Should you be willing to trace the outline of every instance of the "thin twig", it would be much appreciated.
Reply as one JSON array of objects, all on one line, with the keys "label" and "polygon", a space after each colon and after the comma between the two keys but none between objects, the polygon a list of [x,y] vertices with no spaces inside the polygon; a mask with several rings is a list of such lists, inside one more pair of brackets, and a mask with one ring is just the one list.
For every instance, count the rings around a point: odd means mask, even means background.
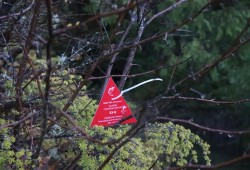
[{"label": "thin twig", "polygon": [[152,21],[158,17],[159,17],[170,12],[175,9],[182,4],[188,0],[180,0],[175,2],[170,6],[171,7],[166,8],[163,10],[159,12],[153,16],[147,21],[145,25],[149,25]]},{"label": "thin twig", "polygon": [[[37,28],[38,21],[39,15],[39,10],[41,5],[41,1],[37,0],[35,0],[34,11],[29,31],[25,45],[26,51],[28,53],[29,53],[30,47],[32,43],[32,41],[34,37],[33,33]],[[26,55],[23,55],[22,59],[21,60],[19,70],[17,75],[15,88],[16,88],[17,103],[19,107],[19,110],[22,111],[22,104],[21,106],[22,100],[22,90],[23,76],[25,68],[26,60]]]},{"label": "thin twig", "polygon": [[152,73],[154,73],[159,70],[166,68],[171,68],[184,63],[188,61],[191,58],[189,58],[185,60],[177,63],[178,64],[170,65],[162,65],[154,69],[147,71],[135,74],[127,75],[110,75],[94,77],[95,76],[90,77],[89,80],[104,79],[104,78],[115,77],[126,77],[131,78],[140,76]]},{"label": "thin twig", "polygon": [[37,113],[35,112],[30,112],[29,114],[20,120],[10,123],[1,125],[0,128],[0,130],[4,128],[12,127],[20,124],[30,118]]},{"label": "thin twig", "polygon": [[217,105],[222,104],[234,104],[249,103],[250,101],[250,99],[244,99],[232,101],[220,101],[213,99],[208,99],[200,98],[190,97],[174,96],[165,96],[167,97],[162,97],[162,99],[169,99],[176,100],[180,99],[178,100],[192,101],[196,101],[208,103],[212,103]]},{"label": "thin twig", "polygon": [[250,134],[250,130],[240,131],[231,131],[219,129],[215,129],[207,127],[202,126],[198,124],[192,122],[188,120],[178,119],[171,118],[165,117],[156,117],[156,120],[165,120],[173,122],[181,123],[193,126],[199,129],[207,131],[221,134],[234,135]]},{"label": "thin twig", "polygon": [[177,170],[188,169],[186,168],[191,169],[195,169],[210,170],[214,170],[222,168],[231,166],[231,165],[235,164],[244,160],[250,160],[250,154],[246,154],[248,155],[244,155],[237,158],[232,159],[228,161],[220,163],[219,164],[210,166],[206,165],[189,165],[178,167],[169,167],[168,170]]},{"label": "thin twig", "polygon": [[115,147],[110,153],[107,157],[98,168],[98,170],[102,170],[109,162],[115,154],[116,152],[130,141],[137,133],[143,126],[144,128],[144,124],[141,124],[139,127],[135,128],[133,132],[124,140]]},{"label": "thin twig", "polygon": [[49,0],[45,0],[46,7],[47,11],[48,29],[49,36],[48,39],[46,46],[46,62],[47,68],[45,78],[45,89],[43,101],[43,112],[42,114],[43,116],[41,128],[42,130],[40,138],[38,142],[37,150],[36,151],[33,156],[34,159],[37,159],[39,155],[42,145],[43,141],[47,131],[47,120],[49,108],[48,107],[49,96],[50,86],[50,78],[52,70],[51,51],[51,46],[53,38],[52,16],[51,5],[51,1]]},{"label": "thin twig", "polygon": [[22,9],[21,12],[18,12],[13,14],[9,14],[4,16],[0,16],[0,21],[3,21],[12,17],[18,16],[19,18],[19,16],[24,14],[30,10],[31,10],[34,4],[34,0],[33,0],[31,4],[25,9]]}]

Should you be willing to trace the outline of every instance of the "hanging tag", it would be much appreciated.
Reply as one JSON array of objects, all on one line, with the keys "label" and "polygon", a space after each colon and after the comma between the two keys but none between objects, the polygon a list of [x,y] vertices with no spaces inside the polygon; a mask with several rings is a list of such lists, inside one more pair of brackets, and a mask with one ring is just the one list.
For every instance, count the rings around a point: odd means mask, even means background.
[{"label": "hanging tag", "polygon": [[[112,78],[109,78],[109,80],[106,87],[100,102],[97,110],[90,126],[90,127],[97,126],[111,126],[117,123],[122,119],[131,115],[132,113],[128,105],[123,97],[119,95],[122,94],[121,93],[114,82]],[[135,123],[138,121],[134,118],[136,117],[131,117],[120,124],[128,124]],[[114,98],[118,96],[120,96],[118,98],[114,99]]]}]

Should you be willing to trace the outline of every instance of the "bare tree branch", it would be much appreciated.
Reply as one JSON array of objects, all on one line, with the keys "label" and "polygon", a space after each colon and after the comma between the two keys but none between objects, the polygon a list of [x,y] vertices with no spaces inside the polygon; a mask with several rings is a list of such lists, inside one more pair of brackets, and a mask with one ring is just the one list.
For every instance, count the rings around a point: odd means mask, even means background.
[{"label": "bare tree branch", "polygon": [[215,129],[207,127],[202,126],[198,124],[192,122],[188,120],[178,119],[163,117],[156,117],[156,120],[167,120],[172,122],[181,123],[193,126],[199,129],[207,131],[212,132],[223,134],[231,135],[235,135],[250,134],[250,130],[242,131],[230,131],[218,129]]},{"label": "bare tree branch", "polygon": [[244,160],[250,160],[250,154],[247,154],[240,157],[236,158],[235,158],[231,160],[215,165],[211,166],[203,165],[189,165],[178,167],[170,167],[167,169],[172,170],[180,170],[188,168],[189,169],[195,169],[210,170],[214,170],[226,167],[232,166],[232,165],[240,162]]},{"label": "bare tree branch", "polygon": [[0,130],[4,128],[13,127],[20,124],[30,118],[37,113],[35,112],[30,112],[29,114],[20,120],[10,123],[1,125],[0,128]]},{"label": "bare tree branch", "polygon": [[[145,28],[144,14],[146,10],[147,3],[141,3],[143,4],[139,4],[139,6],[137,10],[139,10],[139,16],[137,16],[140,21],[140,24],[138,29],[137,36],[134,40],[133,44],[137,44],[140,40]],[[137,46],[135,46],[130,49],[127,60],[125,64],[124,69],[122,75],[128,75],[130,70],[132,66],[132,63],[134,59],[135,53],[136,55]],[[123,89],[124,86],[126,81],[127,77],[121,77],[121,79],[118,86],[119,89]]]},{"label": "bare tree branch", "polygon": [[174,2],[170,7],[166,8],[163,10],[159,12],[153,16],[147,21],[145,25],[147,26],[148,25],[154,20],[158,17],[159,17],[170,12],[179,6],[187,1],[188,0],[181,0]]},{"label": "bare tree branch", "polygon": [[[111,59],[109,66],[108,65],[106,76],[110,76],[113,66],[114,63],[118,54],[117,52],[116,55],[115,53]],[[118,46],[118,48],[121,48],[122,44],[123,44],[124,40],[128,33],[131,27],[132,23],[133,22],[130,22],[127,28],[122,37]],[[108,80],[106,80],[104,84],[104,88],[106,85]]]},{"label": "bare tree branch", "polygon": [[108,77],[108,75],[96,77],[93,76],[89,78],[89,80],[104,79],[104,78],[115,77],[126,77],[131,78],[144,75],[149,74],[155,73],[155,72],[165,68],[170,68],[178,66],[178,65],[186,63],[190,58],[187,59],[183,61],[181,61],[176,64],[170,66],[168,65],[163,65],[151,70],[135,74],[127,75],[109,75]]},{"label": "bare tree branch", "polygon": [[19,17],[27,12],[31,10],[34,4],[34,0],[32,2],[27,8],[23,9],[19,12],[13,14],[9,14],[4,16],[0,16],[0,21],[3,21],[9,19],[9,18],[18,16]]},{"label": "bare tree branch", "polygon": [[43,101],[43,114],[42,127],[42,131],[39,142],[38,143],[37,149],[33,156],[34,159],[37,159],[39,155],[42,145],[43,141],[47,131],[47,119],[49,110],[48,103],[49,99],[50,83],[50,78],[52,70],[51,51],[51,46],[53,38],[52,16],[51,7],[51,1],[49,0],[45,0],[46,7],[47,11],[48,31],[49,35],[46,47],[46,63],[47,67],[45,79],[45,89]]},{"label": "bare tree branch", "polygon": [[201,102],[210,103],[218,105],[223,104],[234,104],[249,103],[250,101],[250,99],[244,99],[232,101],[220,101],[213,99],[207,99],[199,98],[191,97],[175,96],[165,96],[167,97],[163,97],[163,99],[181,100],[188,101],[196,101]]}]

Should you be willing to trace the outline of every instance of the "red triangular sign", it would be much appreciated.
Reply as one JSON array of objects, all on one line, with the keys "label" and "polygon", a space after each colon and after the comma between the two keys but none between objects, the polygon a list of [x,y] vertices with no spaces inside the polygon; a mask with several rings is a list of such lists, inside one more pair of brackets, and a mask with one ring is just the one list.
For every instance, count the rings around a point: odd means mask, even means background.
[{"label": "red triangular sign", "polygon": [[[130,116],[132,113],[129,107],[123,97],[124,96],[121,96],[117,98],[116,97],[120,95],[120,92],[113,80],[112,78],[109,78],[109,80],[106,87],[103,95],[100,102],[97,110],[90,126],[90,127],[97,126],[111,126],[115,124],[121,120],[123,118]],[[122,122],[122,124],[127,124],[136,123],[137,121],[134,116]]]}]

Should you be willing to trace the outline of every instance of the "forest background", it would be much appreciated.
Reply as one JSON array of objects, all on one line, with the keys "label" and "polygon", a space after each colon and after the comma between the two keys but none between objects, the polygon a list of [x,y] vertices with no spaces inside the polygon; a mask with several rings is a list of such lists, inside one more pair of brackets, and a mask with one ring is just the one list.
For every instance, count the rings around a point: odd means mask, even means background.
[{"label": "forest background", "polygon": [[[0,139],[1,143],[0,158],[0,169],[238,169],[247,170],[249,166],[250,103],[250,50],[249,46],[250,36],[250,2],[246,0],[96,0],[63,1],[36,0],[0,0],[0,99]],[[121,121],[111,127],[89,127],[109,77],[113,78],[119,89],[123,90],[146,80],[154,78],[162,78],[163,82],[151,82],[123,95],[139,122],[132,125],[120,125]]]}]

